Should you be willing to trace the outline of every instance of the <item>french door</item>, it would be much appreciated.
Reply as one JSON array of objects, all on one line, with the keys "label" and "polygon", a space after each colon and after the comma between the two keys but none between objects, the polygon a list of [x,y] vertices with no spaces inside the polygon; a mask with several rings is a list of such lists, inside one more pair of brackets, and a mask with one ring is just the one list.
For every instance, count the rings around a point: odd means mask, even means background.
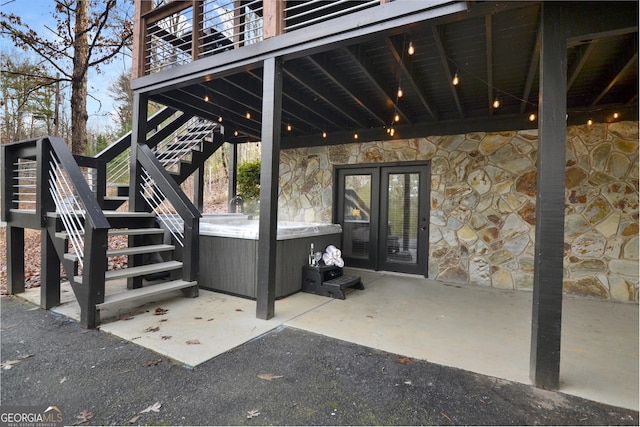
[{"label": "french door", "polygon": [[430,181],[428,164],[403,165],[399,166],[346,167],[337,169],[337,199],[335,215],[343,230],[342,240],[342,252],[346,265],[372,269],[427,275],[428,232],[429,226],[429,193]]}]

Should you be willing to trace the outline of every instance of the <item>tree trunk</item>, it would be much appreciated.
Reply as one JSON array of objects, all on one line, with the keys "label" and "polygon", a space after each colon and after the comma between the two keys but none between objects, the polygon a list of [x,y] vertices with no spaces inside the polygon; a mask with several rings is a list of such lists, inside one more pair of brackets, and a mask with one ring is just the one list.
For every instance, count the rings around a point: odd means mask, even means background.
[{"label": "tree trunk", "polygon": [[75,33],[72,84],[71,105],[72,141],[72,152],[75,154],[85,154],[87,143],[87,125],[88,115],[86,106],[87,92],[87,71],[88,49],[88,37],[87,33],[89,9],[89,0],[78,0],[75,15]]}]

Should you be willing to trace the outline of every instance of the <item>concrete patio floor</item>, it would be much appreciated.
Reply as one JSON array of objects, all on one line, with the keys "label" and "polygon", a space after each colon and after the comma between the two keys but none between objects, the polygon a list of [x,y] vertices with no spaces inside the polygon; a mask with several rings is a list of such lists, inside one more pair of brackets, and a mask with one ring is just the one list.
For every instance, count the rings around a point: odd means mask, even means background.
[{"label": "concrete patio floor", "polygon": [[[529,384],[529,356],[531,325],[531,292],[443,284],[417,276],[346,269],[347,274],[362,276],[365,291],[352,290],[344,301],[298,292],[275,303],[275,317],[267,321],[255,319],[256,302],[252,300],[201,290],[198,299],[187,299],[176,293],[148,304],[121,308],[116,311],[103,312],[101,330],[138,344],[186,365],[195,366],[283,325],[430,362],[459,368],[486,375]],[[615,303],[565,296],[563,304],[560,391],[599,402],[635,410],[639,410],[639,328],[638,305]],[[53,310],[71,318],[79,319],[79,309],[69,288],[64,287],[63,304]],[[20,296],[39,304],[39,289],[31,289]],[[109,286],[108,294],[124,287],[124,282]]]}]

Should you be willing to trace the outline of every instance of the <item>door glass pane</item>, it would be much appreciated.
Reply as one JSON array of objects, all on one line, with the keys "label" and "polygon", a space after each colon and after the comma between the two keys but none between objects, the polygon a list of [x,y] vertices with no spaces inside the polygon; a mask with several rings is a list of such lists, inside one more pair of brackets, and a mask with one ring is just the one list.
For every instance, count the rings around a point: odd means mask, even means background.
[{"label": "door glass pane", "polygon": [[370,227],[371,215],[371,194],[372,180],[371,175],[346,175],[344,186],[344,212],[342,212],[343,234],[343,246],[342,251],[344,256],[348,257],[365,259],[369,258]]},{"label": "door glass pane", "polygon": [[388,210],[387,215],[388,221],[386,233],[386,260],[391,262],[415,264],[417,259],[418,219],[419,195],[419,173],[390,173],[388,177]]}]

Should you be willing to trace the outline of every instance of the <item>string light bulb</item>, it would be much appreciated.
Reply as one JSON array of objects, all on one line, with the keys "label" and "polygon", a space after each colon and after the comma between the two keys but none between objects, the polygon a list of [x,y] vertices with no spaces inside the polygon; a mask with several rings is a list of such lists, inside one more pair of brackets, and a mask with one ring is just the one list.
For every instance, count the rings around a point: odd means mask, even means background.
[{"label": "string light bulb", "polygon": [[409,51],[407,51],[410,56],[414,54],[415,52],[415,48],[411,40],[409,43],[408,50]]},{"label": "string light bulb", "polygon": [[529,121],[533,122],[534,121],[536,120],[536,116],[535,113],[531,113],[529,116]]},{"label": "string light bulb", "polygon": [[322,136],[322,138],[326,138],[327,136],[327,135],[326,131],[323,131]]},{"label": "string light bulb", "polygon": [[204,101],[207,102],[209,102],[209,96],[207,95],[204,96]]},{"label": "string light bulb", "polygon": [[218,122],[221,123],[222,123],[223,119],[223,117],[221,116],[218,117]]},{"label": "string light bulb", "polygon": [[390,128],[390,133],[389,131],[390,136],[394,136],[395,132],[395,129],[394,128]]},{"label": "string light bulb", "polygon": [[394,122],[398,122],[400,121],[400,117],[398,113],[397,112],[394,116]]},{"label": "string light bulb", "polygon": [[493,103],[492,105],[494,109],[495,109],[499,108],[500,104],[500,101],[496,98]]},{"label": "string light bulb", "polygon": [[289,130],[289,133],[292,129],[292,126],[289,124],[288,123],[286,128],[288,132]]},{"label": "string light bulb", "polygon": [[613,118],[615,119],[618,119],[619,118],[619,114],[620,113],[616,112],[613,114]]},{"label": "string light bulb", "polygon": [[397,97],[400,98],[403,96],[403,91],[400,85],[398,88],[397,95]]},{"label": "string light bulb", "polygon": [[455,74],[454,75],[454,79],[453,77],[452,83],[455,87],[456,86],[459,84],[460,80],[458,76],[457,70]]},{"label": "string light bulb", "polygon": [[593,124],[593,120],[592,119],[588,119],[587,121],[587,125],[591,126]]},{"label": "string light bulb", "polygon": [[246,114],[246,118],[249,119],[251,119],[251,113],[248,111]]},{"label": "string light bulb", "polygon": [[236,136],[236,138],[239,134],[239,133],[236,129],[234,132],[234,136]]},{"label": "string light bulb", "polygon": [[356,132],[354,135],[354,139],[356,139],[356,141],[359,137],[359,136]]}]

